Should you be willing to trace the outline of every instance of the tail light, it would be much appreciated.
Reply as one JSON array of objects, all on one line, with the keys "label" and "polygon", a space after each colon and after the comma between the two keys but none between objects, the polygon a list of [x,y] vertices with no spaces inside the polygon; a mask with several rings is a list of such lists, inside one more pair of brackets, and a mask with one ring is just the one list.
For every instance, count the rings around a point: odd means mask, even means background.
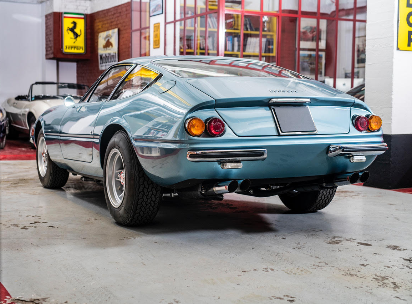
[{"label": "tail light", "polygon": [[377,131],[381,129],[382,125],[382,120],[379,116],[373,115],[369,117],[369,130],[373,132],[373,131]]},{"label": "tail light", "polygon": [[216,137],[223,135],[223,134],[225,131],[225,123],[219,118],[210,118],[207,122],[206,127],[209,134],[210,135]]},{"label": "tail light", "polygon": [[364,116],[357,116],[354,120],[353,124],[356,129],[361,132],[367,131],[369,127],[369,119]]},{"label": "tail light", "polygon": [[192,117],[187,120],[185,126],[186,126],[186,130],[191,136],[195,136],[196,137],[200,136],[204,133],[205,129],[205,124],[202,119],[196,117]]}]

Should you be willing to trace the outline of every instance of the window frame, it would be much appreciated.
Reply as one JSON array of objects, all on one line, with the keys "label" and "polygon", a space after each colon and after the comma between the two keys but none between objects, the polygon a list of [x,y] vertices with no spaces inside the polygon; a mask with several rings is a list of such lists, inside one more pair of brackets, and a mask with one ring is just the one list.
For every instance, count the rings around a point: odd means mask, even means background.
[{"label": "window frame", "polygon": [[138,64],[134,64],[134,65],[122,78],[116,86],[110,96],[107,102],[121,100],[123,99],[112,99],[114,94],[114,92],[115,94],[120,87],[120,86],[131,72],[138,66],[141,68],[145,68],[157,74],[159,74],[150,82],[138,93],[131,96],[129,97],[133,97],[137,96],[143,92],[153,84],[163,77],[163,73],[160,72],[145,65]]},{"label": "window frame", "polygon": [[[117,84],[106,101],[98,101],[101,102],[105,102],[110,101],[114,91],[117,90],[117,89],[119,85],[123,80],[133,69],[137,64],[133,63],[119,63],[121,64],[116,64],[110,67],[99,76],[99,77],[85,94],[80,100],[79,103],[83,103],[83,102],[87,103],[90,102],[90,97],[94,94],[95,90],[100,83],[107,74],[113,69],[120,66],[131,66],[131,67],[125,74]],[[85,100],[90,91],[90,94],[87,99],[87,101]]]}]

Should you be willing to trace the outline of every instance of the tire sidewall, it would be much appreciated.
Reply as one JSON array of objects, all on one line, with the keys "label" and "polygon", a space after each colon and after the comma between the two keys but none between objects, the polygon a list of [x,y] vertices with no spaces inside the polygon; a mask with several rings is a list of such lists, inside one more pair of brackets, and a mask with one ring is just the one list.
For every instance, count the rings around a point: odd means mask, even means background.
[{"label": "tire sidewall", "polygon": [[[135,167],[137,160],[130,147],[126,133],[120,131],[113,136],[109,143],[105,154],[103,175],[104,179],[104,191],[108,209],[109,209],[110,213],[116,222],[122,223],[127,222],[130,215],[135,213],[136,205],[135,201],[138,197],[137,192],[138,178],[137,171],[130,169]],[[108,157],[113,149],[117,149],[120,153],[123,159],[125,178],[125,185],[123,201],[120,206],[116,208],[111,204],[107,188],[107,167]]]},{"label": "tire sidewall", "polygon": [[51,161],[49,155],[47,158],[47,168],[46,173],[43,178],[43,176],[41,176],[39,168],[38,152],[40,139],[45,137],[44,136],[43,131],[41,130],[38,135],[37,139],[36,156],[36,161],[37,171],[39,179],[43,186],[45,186],[47,185],[47,181],[49,181],[51,177],[51,165],[52,167]]}]

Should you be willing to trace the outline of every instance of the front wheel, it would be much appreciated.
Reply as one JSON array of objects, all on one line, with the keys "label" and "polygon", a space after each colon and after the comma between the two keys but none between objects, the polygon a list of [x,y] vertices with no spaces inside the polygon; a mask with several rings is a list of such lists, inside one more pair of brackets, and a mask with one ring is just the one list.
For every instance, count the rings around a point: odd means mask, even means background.
[{"label": "front wheel", "polygon": [[142,225],[152,222],[157,214],[162,196],[161,187],[150,180],[145,173],[139,162],[132,146],[126,133],[122,131],[118,131],[112,138],[109,143],[105,154],[104,169],[104,189],[107,206],[112,216],[117,223],[128,226]]},{"label": "front wheel", "polygon": [[37,142],[36,160],[39,179],[44,188],[54,189],[63,187],[66,183],[69,176],[69,172],[59,167],[51,160],[49,156],[46,142],[44,136],[43,131],[40,131]]},{"label": "front wheel", "polygon": [[302,213],[306,213],[315,212],[324,208],[327,207],[334,197],[336,192],[336,187],[332,188],[328,188],[322,189],[318,191],[304,192],[294,192],[294,191],[284,194],[279,195],[279,197],[285,206],[293,211]]}]

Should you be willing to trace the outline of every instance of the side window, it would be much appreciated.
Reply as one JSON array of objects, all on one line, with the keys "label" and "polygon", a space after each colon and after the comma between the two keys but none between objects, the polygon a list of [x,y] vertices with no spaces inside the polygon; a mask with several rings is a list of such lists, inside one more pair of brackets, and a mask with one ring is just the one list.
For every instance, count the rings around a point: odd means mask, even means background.
[{"label": "side window", "polygon": [[117,91],[114,94],[112,100],[125,98],[130,97],[139,93],[156,78],[159,74],[146,68],[137,66],[135,68],[127,77],[119,87]]},{"label": "side window", "polygon": [[[95,102],[104,101],[108,99],[113,90],[131,66],[118,66],[111,69],[101,81],[96,88],[93,93],[88,102]],[[87,100],[88,96],[84,99]]]}]

